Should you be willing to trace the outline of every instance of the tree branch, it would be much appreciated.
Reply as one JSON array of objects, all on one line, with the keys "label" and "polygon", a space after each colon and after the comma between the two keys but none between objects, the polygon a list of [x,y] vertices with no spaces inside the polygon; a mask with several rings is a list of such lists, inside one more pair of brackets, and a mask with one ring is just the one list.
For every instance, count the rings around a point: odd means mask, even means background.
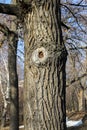
[{"label": "tree branch", "polygon": [[68,3],[68,5],[73,6],[78,6],[83,7],[87,7],[87,5],[78,3],[78,4],[73,3],[72,5],[72,3]]},{"label": "tree branch", "polygon": [[[0,22],[0,30],[4,35],[4,36],[8,37],[9,35],[14,34],[16,38],[17,36],[18,38],[18,34],[16,32],[12,31],[4,24],[1,24]],[[2,47],[4,39],[1,44],[0,42],[0,47]]]},{"label": "tree branch", "polygon": [[5,36],[7,36],[9,31],[8,27],[5,25],[0,23],[0,30],[3,34],[4,33]]},{"label": "tree branch", "polygon": [[[82,0],[78,3],[74,3],[66,2],[62,3],[69,6],[74,6],[81,7],[85,7],[83,8],[87,7],[87,4],[82,4],[83,0]],[[62,5],[62,4],[61,3],[61,5]]]},{"label": "tree branch", "polygon": [[21,12],[19,6],[11,4],[4,4],[0,3],[0,13],[11,15],[14,15],[18,17],[22,14],[19,13]]},{"label": "tree branch", "polygon": [[65,7],[72,15],[76,21],[77,24],[81,31],[85,33],[86,35],[86,31],[82,29],[81,25],[79,24],[78,19],[70,8],[64,4],[61,4],[61,6]]},{"label": "tree branch", "polygon": [[67,29],[67,30],[71,28],[70,27],[66,25],[66,24],[61,21],[61,25]]},{"label": "tree branch", "polygon": [[83,78],[87,76],[87,73],[85,73],[80,76],[76,78],[78,79],[74,79],[72,80],[68,83],[65,85],[68,87],[74,83],[81,80]]},{"label": "tree branch", "polygon": [[4,35],[6,35],[7,37],[7,35],[12,33],[16,36],[18,37],[18,34],[14,31],[10,30],[5,24],[1,24],[0,22],[0,31],[4,33]]},{"label": "tree branch", "polygon": [[73,50],[82,49],[87,49],[87,46],[83,46],[85,47],[81,47],[73,48],[69,48],[69,50]]}]

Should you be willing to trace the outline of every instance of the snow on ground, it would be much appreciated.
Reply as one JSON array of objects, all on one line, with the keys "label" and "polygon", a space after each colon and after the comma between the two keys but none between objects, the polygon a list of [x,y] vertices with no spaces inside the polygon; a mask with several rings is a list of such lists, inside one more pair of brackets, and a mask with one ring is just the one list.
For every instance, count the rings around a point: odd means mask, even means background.
[{"label": "snow on ground", "polygon": [[[82,119],[76,121],[70,120],[69,121],[67,117],[66,119],[66,126],[69,127],[74,127],[79,126],[83,124],[82,121]],[[24,128],[24,125],[20,125],[22,126],[19,126],[19,128]]]},{"label": "snow on ground", "polygon": [[67,127],[72,127],[73,126],[74,127],[79,126],[83,124],[82,121],[82,119],[76,121],[70,120],[69,121],[67,117],[66,119],[66,123]]},{"label": "snow on ground", "polygon": [[24,125],[20,125],[22,126],[19,126],[19,128],[24,128]]}]

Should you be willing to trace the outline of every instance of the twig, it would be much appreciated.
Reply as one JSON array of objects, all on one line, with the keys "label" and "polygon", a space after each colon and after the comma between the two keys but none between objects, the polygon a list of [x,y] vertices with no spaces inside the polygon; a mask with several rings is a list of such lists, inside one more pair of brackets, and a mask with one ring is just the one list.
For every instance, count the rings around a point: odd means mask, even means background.
[{"label": "twig", "polygon": [[82,31],[83,32],[86,34],[86,33],[82,28],[79,23],[77,18],[69,7],[64,4],[60,4],[63,6],[68,10],[69,10],[69,11],[75,19],[77,24],[78,24],[79,27]]}]

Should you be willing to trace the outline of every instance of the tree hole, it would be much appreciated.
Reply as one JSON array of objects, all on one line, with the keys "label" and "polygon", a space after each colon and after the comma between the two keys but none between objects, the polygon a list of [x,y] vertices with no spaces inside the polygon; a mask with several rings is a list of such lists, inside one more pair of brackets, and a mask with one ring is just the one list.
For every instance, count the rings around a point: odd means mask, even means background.
[{"label": "tree hole", "polygon": [[41,51],[39,51],[38,56],[39,58],[43,58],[44,56],[43,52]]}]

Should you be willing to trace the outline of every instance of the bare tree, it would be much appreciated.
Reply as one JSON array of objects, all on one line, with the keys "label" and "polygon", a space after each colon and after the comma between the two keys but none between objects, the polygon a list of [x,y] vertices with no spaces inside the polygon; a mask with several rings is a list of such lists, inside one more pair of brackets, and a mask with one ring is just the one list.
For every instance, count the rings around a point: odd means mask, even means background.
[{"label": "bare tree", "polygon": [[[85,51],[87,48],[87,36],[86,38],[87,32],[86,33],[87,23],[87,1],[83,0],[74,1],[68,0],[61,0],[62,20],[68,27],[70,29],[65,28],[61,29],[63,30],[63,33],[64,41],[68,51],[68,59],[69,59],[67,63],[67,69],[66,67],[67,73],[67,86],[71,88],[67,88],[67,91],[68,95],[66,96],[71,96],[69,94],[70,91],[72,94],[72,95],[69,99],[69,97],[66,99],[68,100],[73,99],[71,105],[73,106],[73,100],[75,105],[76,106],[76,110],[84,110],[84,100],[83,100],[85,88],[87,72],[86,74],[85,69],[86,68],[83,64],[86,54],[85,56]],[[70,57],[75,57],[73,58],[72,58],[72,63],[69,58]],[[68,101],[67,101],[68,105],[70,105]],[[74,63],[73,65],[73,60],[74,58]],[[76,96],[78,98],[75,100]]]},{"label": "bare tree", "polygon": [[19,107],[18,92],[18,79],[17,74],[16,61],[17,63],[16,59],[17,55],[16,57],[17,52],[17,48],[18,36],[15,32],[9,30],[9,28],[7,26],[0,24],[0,29],[4,34],[5,35],[7,36],[9,44],[8,42],[8,65],[9,77],[10,93],[10,130],[18,130],[19,128]]},{"label": "bare tree", "polygon": [[9,45],[8,54],[8,60],[9,64],[8,65],[9,71],[9,75],[10,79],[9,77],[10,89],[10,130],[18,130],[19,128],[19,107],[18,92],[18,81],[17,70],[16,61],[17,63],[16,59],[17,55],[16,57],[17,51],[17,36],[13,33],[9,35],[9,42],[8,47]]},{"label": "bare tree", "polygon": [[[6,62],[6,58],[5,60],[2,53],[2,49],[0,52],[1,59],[3,62],[3,64],[5,71],[4,75],[6,73],[6,79],[5,78],[5,75],[4,77],[3,77],[2,72],[3,73],[1,69],[0,67],[0,69],[1,73],[0,71],[0,83],[1,81],[0,85],[1,83],[0,89],[3,97],[4,105],[2,117],[2,126],[5,126],[6,124],[6,120],[7,108],[9,101],[10,96],[9,98],[10,94],[9,92],[10,92],[9,82],[9,78],[8,65]],[[6,87],[4,90],[4,87],[2,83],[3,82],[2,77],[4,78],[4,80],[7,80],[6,81]]]}]

